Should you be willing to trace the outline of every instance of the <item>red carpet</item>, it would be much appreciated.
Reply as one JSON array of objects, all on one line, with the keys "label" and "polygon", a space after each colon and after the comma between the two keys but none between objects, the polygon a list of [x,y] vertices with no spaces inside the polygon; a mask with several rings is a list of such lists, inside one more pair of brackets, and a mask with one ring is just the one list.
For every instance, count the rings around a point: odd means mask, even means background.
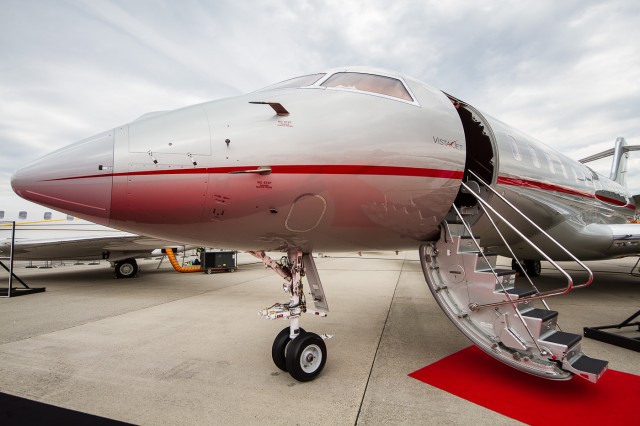
[{"label": "red carpet", "polygon": [[565,425],[640,425],[640,376],[608,369],[598,383],[594,384],[576,377],[568,381],[552,381],[520,372],[492,358],[473,345],[410,374],[409,376],[453,394],[464,399],[522,422],[534,425],[560,424]]}]

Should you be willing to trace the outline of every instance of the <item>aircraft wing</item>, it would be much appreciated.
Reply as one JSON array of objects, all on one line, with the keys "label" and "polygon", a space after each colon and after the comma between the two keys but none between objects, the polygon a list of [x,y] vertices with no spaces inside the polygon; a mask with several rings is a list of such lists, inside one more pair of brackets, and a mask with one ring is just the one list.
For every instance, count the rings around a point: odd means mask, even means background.
[{"label": "aircraft wing", "polygon": [[[16,260],[86,260],[107,259],[111,261],[134,257],[150,256],[156,250],[168,247],[183,247],[183,244],[170,241],[160,240],[123,232],[110,235],[50,239],[32,239],[24,240],[16,239],[14,246],[14,255]],[[10,245],[9,241],[1,241],[0,250],[3,256],[9,256]]]}]

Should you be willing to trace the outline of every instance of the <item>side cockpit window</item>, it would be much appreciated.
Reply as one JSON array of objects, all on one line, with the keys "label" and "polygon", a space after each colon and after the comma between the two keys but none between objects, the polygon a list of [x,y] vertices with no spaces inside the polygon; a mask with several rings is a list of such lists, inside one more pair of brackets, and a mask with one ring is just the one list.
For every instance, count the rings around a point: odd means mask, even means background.
[{"label": "side cockpit window", "polygon": [[359,91],[382,95],[403,100],[410,102],[414,102],[413,98],[402,81],[395,78],[380,75],[349,72],[339,72],[329,78],[320,85],[323,87]]},{"label": "side cockpit window", "polygon": [[271,85],[259,90],[260,91],[297,88],[311,86],[319,80],[327,74],[323,73],[317,73],[293,78]]}]

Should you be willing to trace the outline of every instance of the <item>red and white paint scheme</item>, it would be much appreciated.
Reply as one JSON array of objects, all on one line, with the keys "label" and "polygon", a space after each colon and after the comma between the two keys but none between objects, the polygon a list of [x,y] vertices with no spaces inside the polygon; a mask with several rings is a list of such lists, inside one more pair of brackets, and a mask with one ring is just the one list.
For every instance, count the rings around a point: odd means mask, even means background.
[{"label": "red and white paint scheme", "polygon": [[[386,250],[420,250],[426,281],[448,316],[483,350],[519,369],[553,379],[565,379],[576,373],[595,381],[607,366],[585,356],[569,335],[556,330],[550,309],[538,315],[555,336],[537,335],[526,315],[543,293],[523,294],[512,292],[486,249],[511,257],[510,244],[534,276],[543,254],[522,242],[519,233],[528,238],[553,259],[594,259],[638,254],[638,226],[627,223],[636,214],[634,201],[622,186],[457,99],[408,76],[375,69],[351,67],[298,77],[248,94],[165,112],[155,112],[54,152],[19,169],[12,178],[13,190],[26,199],[111,227],[148,236],[202,246],[225,247],[252,252],[283,277],[291,299],[289,304],[277,304],[264,311],[265,316],[291,319],[291,326],[278,335],[273,346],[274,363],[298,380],[310,380],[320,373],[326,359],[326,346],[320,336],[299,329],[299,316],[307,311],[301,277],[309,281],[317,312],[323,314],[328,310],[311,252]],[[485,206],[494,207],[501,220],[515,226],[495,235]],[[470,230],[478,249],[471,269],[461,242]],[[476,275],[486,272],[491,274],[490,295],[479,296],[471,290],[487,279]],[[285,251],[289,261],[274,262],[265,251]],[[509,202],[542,229],[534,228],[504,202]],[[464,291],[456,292],[453,285],[464,285]],[[549,234],[550,240],[540,238],[542,230]],[[487,262],[482,271],[480,256]]]}]

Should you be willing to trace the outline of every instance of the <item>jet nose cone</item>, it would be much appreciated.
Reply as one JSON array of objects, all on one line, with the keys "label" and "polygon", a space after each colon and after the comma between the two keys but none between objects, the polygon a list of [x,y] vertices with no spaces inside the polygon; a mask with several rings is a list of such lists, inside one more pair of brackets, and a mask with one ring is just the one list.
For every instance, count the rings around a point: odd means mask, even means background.
[{"label": "jet nose cone", "polygon": [[76,143],[51,153],[19,169],[11,178],[11,185],[16,193],[25,199],[101,224],[108,225],[110,213],[111,202],[114,132],[106,132],[96,136]]}]

